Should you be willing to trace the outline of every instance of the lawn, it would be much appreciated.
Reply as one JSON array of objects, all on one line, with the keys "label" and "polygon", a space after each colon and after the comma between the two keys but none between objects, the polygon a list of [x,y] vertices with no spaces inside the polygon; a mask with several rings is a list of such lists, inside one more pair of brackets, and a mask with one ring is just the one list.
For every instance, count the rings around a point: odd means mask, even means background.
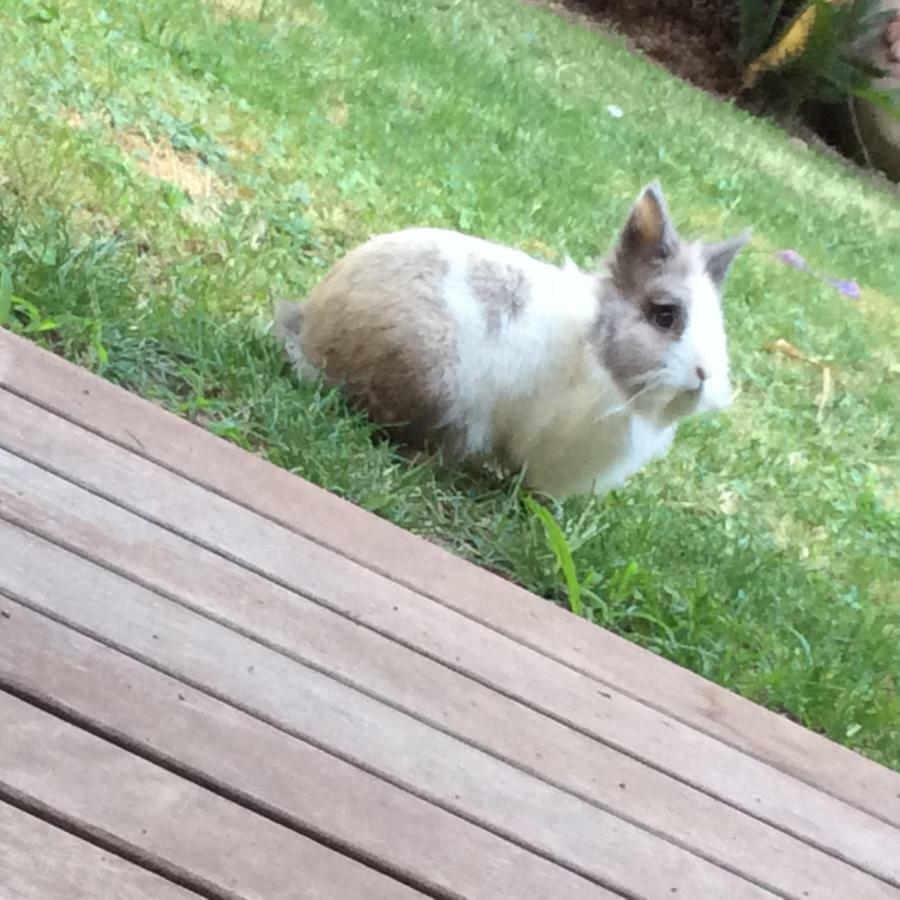
[{"label": "lawn", "polygon": [[[587,618],[900,770],[900,441],[900,207],[895,196],[879,192],[774,129],[679,82],[626,52],[620,44],[514,0],[355,0],[0,0],[0,319],[66,356],[369,509],[565,605],[574,599],[557,559],[570,553]],[[736,262],[725,300],[738,397],[731,412],[684,426],[672,454],[605,499],[575,499],[552,509],[563,542],[515,484],[446,471],[429,461],[409,462],[331,392],[293,379],[267,332],[272,299],[303,296],[342,252],[371,234],[417,223],[460,228],[557,261],[566,253],[585,266],[604,253],[639,186],[659,176],[684,233],[719,238],[752,224],[755,240]],[[815,271],[860,282],[863,297],[855,302],[812,275],[786,267],[773,254],[788,247],[802,253]],[[822,366],[764,348],[780,338],[830,369],[833,385],[823,392]]]}]

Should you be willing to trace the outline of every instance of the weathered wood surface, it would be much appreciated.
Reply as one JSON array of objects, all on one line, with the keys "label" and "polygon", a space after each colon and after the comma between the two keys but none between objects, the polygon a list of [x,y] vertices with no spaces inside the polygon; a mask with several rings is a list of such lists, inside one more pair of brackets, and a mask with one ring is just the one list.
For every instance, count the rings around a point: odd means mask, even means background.
[{"label": "weathered wood surface", "polygon": [[[600,682],[688,724],[883,819],[900,827],[900,797],[892,772],[714,684],[641,649],[602,629],[586,629],[577,619],[516,586],[458,558],[198,428],[190,428],[151,403],[129,396],[127,404],[118,388],[33,347],[30,343],[0,330],[0,384],[23,397],[193,481],[402,584]],[[507,615],[512,606],[518,615]]]},{"label": "weathered wood surface", "polygon": [[422,895],[350,859],[171,772],[5,692],[0,692],[0,719],[3,723],[3,740],[0,744],[0,791],[19,804],[39,810],[50,810],[70,827],[124,855],[179,880],[202,893],[231,898],[357,898],[361,900],[416,897]]},{"label": "weathered wood surface", "polygon": [[65,831],[0,800],[0,896],[5,900],[98,900],[103,897],[118,900],[197,900],[199,895],[124,859],[73,836]]},{"label": "weathered wood surface", "polygon": [[[0,332],[0,690],[0,790],[60,835],[84,856],[112,857],[140,891],[138,876],[160,881],[177,896],[202,896],[668,897],[900,898],[900,777],[511,586],[5,333]],[[191,813],[178,820],[188,839],[158,842],[169,809],[142,795],[164,789]],[[251,829],[256,843],[203,843],[204,815]],[[95,769],[108,764],[136,774],[122,796]],[[25,750],[16,734],[39,735],[42,753],[9,767]],[[300,866],[308,874],[302,888],[288,888]],[[143,815],[148,826],[138,841],[133,828]],[[341,888],[326,887],[340,870]]]},{"label": "weathered wood surface", "polygon": [[[508,890],[513,896],[555,898],[563,890],[568,898],[604,897],[604,892],[578,876],[568,875],[543,859],[374,776],[266,722],[263,714],[249,714],[112,648],[11,601],[0,599],[0,609],[7,613],[0,656],[0,683],[90,725],[94,730],[116,734],[147,757],[176,761],[200,779],[214,783],[219,792],[241,796],[245,803],[341,847],[439,891],[494,899]],[[200,631],[193,640],[214,639],[214,633]],[[232,648],[212,642],[211,651],[229,652]],[[152,632],[149,640],[166,640],[165,633]],[[132,629],[145,629],[148,623],[135,619]],[[128,636],[115,632],[124,651]],[[254,673],[255,679],[266,678],[262,670]],[[153,660],[164,665],[165,654]]]}]

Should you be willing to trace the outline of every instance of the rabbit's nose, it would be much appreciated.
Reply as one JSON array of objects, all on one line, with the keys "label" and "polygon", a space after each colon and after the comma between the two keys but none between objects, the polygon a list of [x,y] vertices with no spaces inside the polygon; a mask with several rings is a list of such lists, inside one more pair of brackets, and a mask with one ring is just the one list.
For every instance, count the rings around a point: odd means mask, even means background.
[{"label": "rabbit's nose", "polygon": [[695,370],[698,377],[701,382],[705,381],[707,377],[707,374],[705,370],[702,366],[697,366]]}]

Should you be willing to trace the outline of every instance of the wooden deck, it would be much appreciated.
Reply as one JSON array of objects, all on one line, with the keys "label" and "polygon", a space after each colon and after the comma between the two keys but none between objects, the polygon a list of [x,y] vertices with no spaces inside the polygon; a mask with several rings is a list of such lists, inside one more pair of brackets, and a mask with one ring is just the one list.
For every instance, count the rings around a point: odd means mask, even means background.
[{"label": "wooden deck", "polygon": [[579,619],[6,333],[0,332],[0,899],[61,900],[223,898],[554,898],[835,898],[900,898],[900,776]]}]

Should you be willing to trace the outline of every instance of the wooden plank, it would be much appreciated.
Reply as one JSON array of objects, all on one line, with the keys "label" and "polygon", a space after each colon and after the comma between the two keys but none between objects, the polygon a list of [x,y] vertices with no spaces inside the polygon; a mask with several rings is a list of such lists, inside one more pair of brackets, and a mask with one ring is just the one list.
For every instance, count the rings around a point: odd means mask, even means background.
[{"label": "wooden plank", "polygon": [[[22,560],[17,566],[37,577],[21,579],[11,592],[29,605],[313,745],[581,875],[618,893],[670,900],[673,886],[681,896],[704,896],[704,891],[730,898],[769,897],[773,895],[712,864],[370,697],[209,619],[72,556],[30,536],[31,550],[8,540],[9,525],[0,529],[0,559]],[[52,584],[52,594],[45,594],[40,585]],[[134,535],[133,553],[143,539]],[[2,568],[4,579],[16,563]],[[266,604],[255,607],[262,614]]]},{"label": "wooden plank", "polygon": [[128,853],[180,874],[184,883],[194,882],[215,897],[269,900],[274,897],[311,898],[347,898],[395,900],[423,895],[339,854],[10,695],[0,691],[0,719],[3,723],[3,740],[0,744],[0,791],[20,804],[50,809],[77,830],[121,845]]},{"label": "wooden plank", "polygon": [[[756,817],[896,883],[900,882],[900,860],[883,850],[900,839],[895,830],[777,771],[614,691],[598,692],[595,683],[297,536],[34,407],[0,391],[0,442],[180,531],[187,532],[230,557],[243,560],[353,617],[523,702],[508,703],[435,667],[307,604],[287,592],[146,526],[142,545],[157,548],[146,560],[111,545],[102,560],[114,567],[127,557],[130,574],[175,596],[204,602],[210,614],[274,641],[294,634],[290,647],[316,665],[569,790],[745,875],[756,858],[753,848],[767,845],[770,857],[783,861],[766,872],[767,883],[789,891],[812,868],[782,836],[758,827],[740,815],[671,782],[680,778]],[[57,541],[78,541],[82,552],[96,555],[112,539],[102,535],[124,533],[135,525],[120,513],[90,499],[60,502],[64,509],[51,517]],[[245,609],[265,595],[269,614],[278,618],[268,630],[259,611],[241,619],[218,605],[225,595],[233,605],[241,595]],[[673,776],[668,779],[590,741],[595,737]],[[588,733],[574,735],[561,723],[528,713],[521,704],[530,705]],[[161,571],[155,559],[182,560]],[[847,823],[846,830],[829,827],[835,817]],[[823,884],[840,882],[829,878],[826,865],[821,869]],[[303,615],[303,622],[290,625],[286,620]],[[35,509],[32,520],[48,518]],[[622,793],[620,783],[637,786]],[[510,723],[498,732],[496,721]]]},{"label": "wooden plank", "polygon": [[416,883],[433,896],[491,900],[503,896],[553,900],[562,896],[584,900],[601,900],[618,896],[328,754],[152,668],[7,599],[0,597],[0,685],[89,724],[91,730],[113,735],[139,748],[142,757],[173,761],[193,779],[215,784],[219,792],[241,794],[247,806],[264,809],[305,832],[323,836],[326,843],[351,855],[377,861],[380,868],[398,872],[406,883]]},{"label": "wooden plank", "polygon": [[0,384],[186,477],[359,562],[600,682],[638,699],[889,822],[900,825],[900,792],[890,771],[720,687],[544,602],[539,598],[308,483],[57,358],[22,339],[0,330]]},{"label": "wooden plank", "polygon": [[[158,583],[156,560],[166,558],[164,590],[191,603],[201,602],[206,613],[299,654],[316,665],[442,728],[449,729],[485,749],[574,792],[743,873],[752,872],[758,846],[769,848],[772,858],[786,860],[766,873],[770,883],[788,886],[806,878],[805,854],[778,834],[621,756],[562,726],[373,635],[269,583],[131,517],[93,497],[80,498],[75,492],[70,500],[58,500],[50,516],[35,508],[31,519],[55,522],[57,539],[78,542],[84,552],[101,555],[109,566],[128,558],[128,570],[147,583]],[[860,847],[891,876],[879,850],[897,839],[886,825],[849,810],[863,821],[862,830],[835,836],[855,849]],[[778,808],[784,795],[777,780],[786,778],[775,771],[775,788],[765,776],[743,782],[748,794]],[[670,742],[669,752],[677,758],[697,753],[695,746],[679,746],[683,735],[670,729],[657,740]],[[479,645],[479,635],[456,634],[459,643],[493,658],[503,654],[494,647]],[[139,535],[143,555],[128,551],[129,542],[102,549],[111,540],[103,534]],[[629,711],[609,698],[611,716],[619,730],[628,730]],[[809,793],[834,816],[835,801],[796,782],[802,797]],[[823,820],[799,802],[785,811],[798,819],[806,815],[814,826]],[[647,730],[638,722],[632,739],[648,741]],[[201,497],[183,499],[207,516]],[[528,671],[528,661],[517,665],[513,660],[510,671]],[[104,463],[104,477],[113,480],[114,467]],[[32,489],[33,495],[46,486],[46,479]],[[232,607],[243,596],[242,609]],[[822,883],[829,881],[825,864]],[[33,577],[23,570],[21,580]]]},{"label": "wooden plank", "polygon": [[96,900],[113,897],[120,900],[195,900],[200,896],[126,860],[76,837],[42,820],[6,803],[0,802],[0,896],[5,900]]}]

